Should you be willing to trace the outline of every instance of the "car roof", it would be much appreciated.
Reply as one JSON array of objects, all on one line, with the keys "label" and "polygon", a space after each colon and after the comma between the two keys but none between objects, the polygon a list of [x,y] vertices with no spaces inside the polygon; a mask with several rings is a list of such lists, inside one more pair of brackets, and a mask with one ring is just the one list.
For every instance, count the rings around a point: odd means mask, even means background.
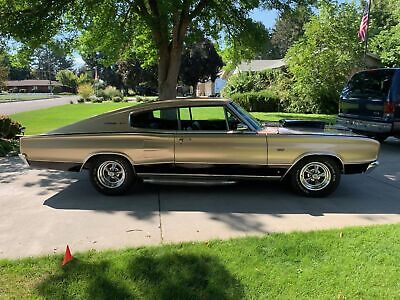
[{"label": "car roof", "polygon": [[228,99],[214,98],[177,98],[179,99],[169,100],[155,101],[137,105],[132,107],[132,111],[137,111],[152,110],[156,109],[174,107],[202,106],[223,105],[232,101]]}]

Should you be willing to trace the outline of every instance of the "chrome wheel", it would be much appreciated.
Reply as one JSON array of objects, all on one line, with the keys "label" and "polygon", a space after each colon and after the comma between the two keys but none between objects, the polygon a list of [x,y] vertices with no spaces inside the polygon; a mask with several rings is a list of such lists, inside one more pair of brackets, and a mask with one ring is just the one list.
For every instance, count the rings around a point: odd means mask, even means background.
[{"label": "chrome wheel", "polygon": [[301,184],[307,189],[313,191],[317,191],[321,190],[325,188],[330,184],[332,175],[329,167],[324,164],[320,162],[310,162],[303,166],[299,173],[300,179]]},{"label": "chrome wheel", "polygon": [[124,168],[119,162],[109,160],[111,161],[105,161],[101,163],[97,170],[97,177],[99,181],[104,187],[114,189],[119,187],[124,183],[126,175],[126,172]]}]

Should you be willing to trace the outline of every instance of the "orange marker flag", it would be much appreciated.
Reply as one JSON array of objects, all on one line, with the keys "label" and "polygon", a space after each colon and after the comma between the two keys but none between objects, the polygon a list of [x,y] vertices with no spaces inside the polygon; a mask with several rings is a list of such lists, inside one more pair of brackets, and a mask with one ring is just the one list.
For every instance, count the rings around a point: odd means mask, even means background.
[{"label": "orange marker flag", "polygon": [[62,266],[66,265],[67,263],[73,259],[73,257],[70,250],[68,245],[67,244],[66,250],[62,264]]}]

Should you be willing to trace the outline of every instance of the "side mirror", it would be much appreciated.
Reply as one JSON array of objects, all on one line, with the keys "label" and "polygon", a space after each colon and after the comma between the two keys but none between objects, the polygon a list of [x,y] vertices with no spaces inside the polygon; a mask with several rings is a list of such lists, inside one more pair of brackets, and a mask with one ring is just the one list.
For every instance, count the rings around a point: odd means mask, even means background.
[{"label": "side mirror", "polygon": [[242,123],[239,123],[237,126],[236,131],[242,132],[243,131],[248,131],[249,129],[247,125]]}]

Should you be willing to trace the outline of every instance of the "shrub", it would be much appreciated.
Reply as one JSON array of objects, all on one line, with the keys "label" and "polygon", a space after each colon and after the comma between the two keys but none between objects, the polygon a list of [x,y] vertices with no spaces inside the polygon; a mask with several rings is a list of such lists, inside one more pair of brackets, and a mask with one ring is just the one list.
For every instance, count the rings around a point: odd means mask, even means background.
[{"label": "shrub", "polygon": [[55,94],[59,94],[62,90],[63,89],[59,86],[54,86],[52,90],[53,93]]},{"label": "shrub", "polygon": [[21,124],[13,120],[7,116],[0,116],[0,138],[10,139],[14,139],[17,135],[22,133],[24,128],[23,128]]},{"label": "shrub", "polygon": [[80,98],[76,101],[79,103],[83,103],[86,101],[82,98]]},{"label": "shrub", "polygon": [[269,88],[280,75],[283,72],[280,70],[271,70],[273,69],[260,72],[242,72],[231,76],[228,81],[222,92],[223,97],[228,97],[234,94],[240,93],[255,92],[261,91]]},{"label": "shrub", "polygon": [[103,96],[105,100],[111,100],[115,97],[122,97],[122,95],[120,91],[116,89],[117,88],[112,86],[108,86],[104,89],[103,94]]},{"label": "shrub", "polygon": [[102,97],[92,96],[91,95],[90,100],[92,103],[102,103],[104,99]]},{"label": "shrub", "polygon": [[86,84],[83,84],[79,85],[78,90],[78,95],[85,101],[89,100],[89,99],[93,94],[94,96],[94,91],[92,85],[88,84],[84,83]]},{"label": "shrub", "polygon": [[280,100],[278,95],[274,91],[268,90],[264,90],[258,92],[238,93],[231,96],[231,98],[234,102],[238,104],[248,111],[271,112],[275,112],[279,110],[280,106]]},{"label": "shrub", "polygon": [[113,102],[122,102],[123,100],[123,98],[119,96],[114,96],[112,99]]},{"label": "shrub", "polygon": [[4,156],[12,150],[12,144],[11,146],[10,142],[3,140],[0,139],[0,157]]}]

